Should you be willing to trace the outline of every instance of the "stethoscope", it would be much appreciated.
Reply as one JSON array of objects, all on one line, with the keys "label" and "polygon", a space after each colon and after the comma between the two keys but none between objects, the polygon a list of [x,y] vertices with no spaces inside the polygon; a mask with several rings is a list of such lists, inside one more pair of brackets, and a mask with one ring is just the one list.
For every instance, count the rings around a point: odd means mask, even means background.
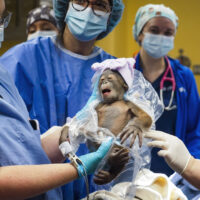
[{"label": "stethoscope", "polygon": [[[174,105],[172,106],[175,90],[176,88],[176,84],[174,74],[170,63],[168,58],[167,57],[166,55],[165,58],[165,59],[167,63],[167,67],[163,76],[160,82],[160,99],[163,105],[165,110],[169,111],[175,109],[176,107],[176,105]],[[168,105],[166,106],[165,106],[163,98],[163,94],[164,84],[165,81],[171,82],[172,84],[172,90],[170,100]],[[137,56],[136,59],[137,61]],[[135,64],[134,67],[135,69]]]},{"label": "stethoscope", "polygon": [[[167,68],[160,82],[160,99],[164,106],[165,110],[170,111],[168,110],[172,110],[176,108],[176,105],[172,106],[174,95],[176,87],[176,84],[174,74],[168,58],[167,57],[166,55],[165,58],[165,59],[167,63]],[[172,90],[170,100],[168,106],[165,106],[163,98],[163,94],[164,82],[167,81],[168,81],[172,83]]]}]

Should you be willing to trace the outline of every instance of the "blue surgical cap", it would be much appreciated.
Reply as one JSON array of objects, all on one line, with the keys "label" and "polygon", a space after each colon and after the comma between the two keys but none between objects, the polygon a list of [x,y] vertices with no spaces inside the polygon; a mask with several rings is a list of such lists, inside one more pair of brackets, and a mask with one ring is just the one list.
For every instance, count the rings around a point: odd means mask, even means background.
[{"label": "blue surgical cap", "polygon": [[[98,37],[98,40],[103,38],[113,30],[114,28],[119,22],[122,16],[124,8],[124,4],[123,4],[122,0],[113,0],[113,2],[112,11],[108,20],[108,24],[107,29],[106,31],[101,33]],[[53,0],[53,5],[56,19],[60,28],[62,29],[64,25],[64,20],[67,12],[69,1],[70,0]]]},{"label": "blue surgical cap", "polygon": [[168,7],[167,7],[162,4],[147,4],[146,6],[140,7],[136,14],[135,21],[133,28],[133,34],[136,41],[138,42],[138,37],[143,28],[147,22],[151,19],[155,17],[161,17],[159,16],[165,17],[171,20],[175,26],[176,30],[178,26],[178,18],[173,10]]}]

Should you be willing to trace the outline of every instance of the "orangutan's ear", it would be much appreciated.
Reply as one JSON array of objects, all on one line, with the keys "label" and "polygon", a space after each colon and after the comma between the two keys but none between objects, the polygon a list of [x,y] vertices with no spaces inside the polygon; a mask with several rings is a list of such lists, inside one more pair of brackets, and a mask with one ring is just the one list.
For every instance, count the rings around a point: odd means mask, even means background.
[{"label": "orangutan's ear", "polygon": [[125,82],[123,85],[123,86],[126,92],[128,90],[128,86]]}]

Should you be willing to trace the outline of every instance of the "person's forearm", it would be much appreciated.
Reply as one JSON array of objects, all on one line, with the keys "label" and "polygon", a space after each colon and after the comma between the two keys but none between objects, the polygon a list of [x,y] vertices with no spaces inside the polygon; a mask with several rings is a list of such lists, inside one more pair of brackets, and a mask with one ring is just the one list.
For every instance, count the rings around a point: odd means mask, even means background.
[{"label": "person's forearm", "polygon": [[32,197],[43,193],[49,190],[67,183],[79,177],[76,168],[70,164],[48,164],[46,165],[32,165],[18,166],[14,166],[0,167],[0,199],[8,200],[15,199],[15,200],[20,199],[24,199]]},{"label": "person's forearm", "polygon": [[59,163],[64,161],[65,159],[60,151],[59,146],[59,140],[61,133],[61,131],[62,127],[56,126],[54,126],[41,136],[41,138],[42,146],[47,155],[53,164],[54,163]]},{"label": "person's forearm", "polygon": [[200,160],[198,159],[194,159],[192,156],[191,158],[186,169],[184,171],[182,175],[183,177],[184,178],[194,186],[198,188],[199,190],[200,188]]}]

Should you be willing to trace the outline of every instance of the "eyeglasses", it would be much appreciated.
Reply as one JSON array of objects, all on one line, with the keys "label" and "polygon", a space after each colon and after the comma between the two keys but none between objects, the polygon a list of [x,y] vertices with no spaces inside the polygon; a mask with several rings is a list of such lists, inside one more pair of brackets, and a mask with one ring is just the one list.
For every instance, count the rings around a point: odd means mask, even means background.
[{"label": "eyeglasses", "polygon": [[111,6],[109,4],[102,0],[96,0],[95,2],[91,2],[88,0],[71,0],[72,4],[72,6],[75,10],[80,11],[84,11],[90,4],[92,7],[92,9],[95,15],[100,16],[105,15],[103,14],[107,13],[111,12]]},{"label": "eyeglasses", "polygon": [[12,13],[6,10],[6,12],[5,10],[0,18],[0,26],[3,26],[4,28],[8,28],[7,27],[10,21]]}]

